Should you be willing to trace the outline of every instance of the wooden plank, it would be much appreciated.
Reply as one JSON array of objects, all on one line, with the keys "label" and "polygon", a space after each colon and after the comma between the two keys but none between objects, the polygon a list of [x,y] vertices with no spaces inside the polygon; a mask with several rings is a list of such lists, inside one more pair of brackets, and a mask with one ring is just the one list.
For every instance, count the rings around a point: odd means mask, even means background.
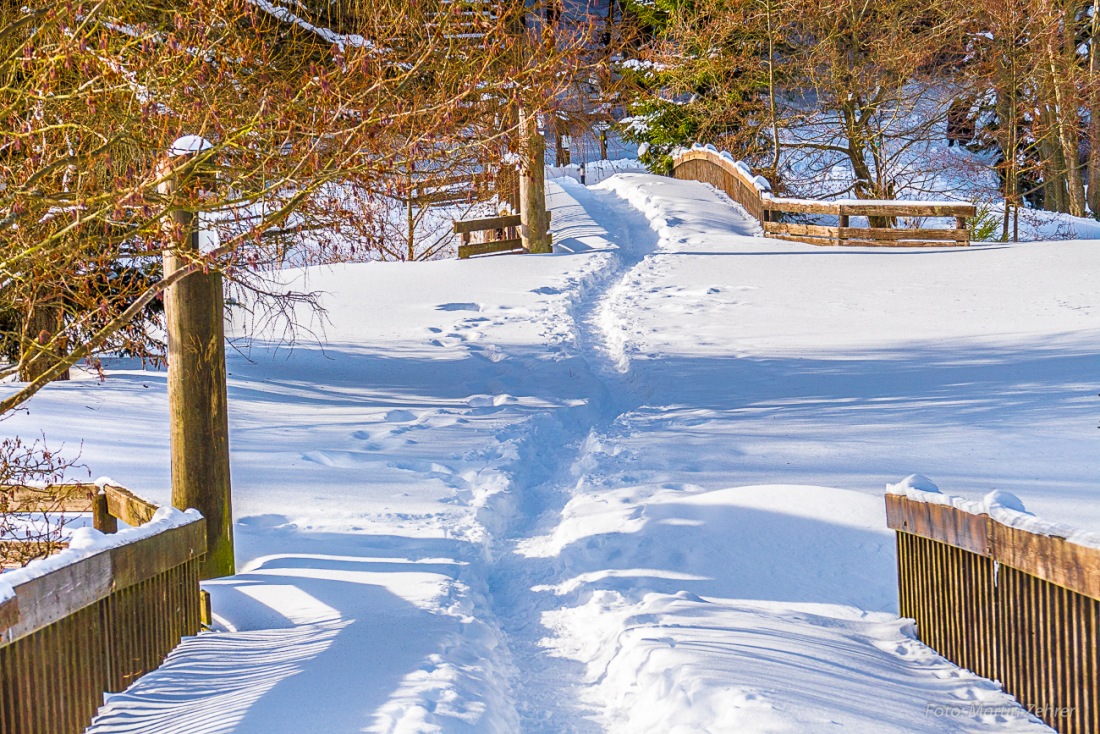
[{"label": "wooden plank", "polygon": [[113,575],[112,590],[121,590],[145,581],[159,574],[183,564],[205,553],[206,549],[206,529],[204,520],[198,519],[194,522],[162,532],[138,542],[121,546],[110,550],[111,563]]},{"label": "wooden plank", "polygon": [[522,240],[518,239],[512,239],[495,242],[479,243],[459,246],[459,259],[465,259],[473,256],[493,253],[508,252],[516,250],[523,250],[523,245]]},{"label": "wooden plank", "polygon": [[104,487],[109,513],[132,527],[138,526],[150,521],[157,510],[158,506],[139,497],[122,487],[108,485]]},{"label": "wooden plank", "polygon": [[763,226],[765,233],[770,234],[786,234],[810,237],[820,237],[826,239],[835,239],[838,234],[838,227],[836,227],[790,223],[766,222]]},{"label": "wooden plank", "polygon": [[0,636],[18,623],[20,617],[18,597],[13,597],[0,604]]},{"label": "wooden plank", "polygon": [[[848,227],[840,229],[840,235],[845,238],[865,240],[884,240],[889,241],[906,240],[929,241],[958,241],[960,236],[958,229],[881,228],[857,228]],[[968,233],[963,229],[964,239]]]},{"label": "wooden plank", "polygon": [[871,216],[894,217],[914,216],[919,217],[958,217],[973,218],[976,214],[976,206],[968,204],[929,203],[901,201],[886,201],[863,203],[847,201],[838,203],[839,213],[851,216]]},{"label": "wooden plank", "polygon": [[887,527],[958,547],[983,556],[991,556],[989,524],[993,521],[987,516],[967,513],[950,506],[915,501],[900,495],[886,494]]},{"label": "wooden plank", "polygon": [[0,539],[0,556],[7,557],[12,551],[8,549],[13,549],[15,553],[19,553],[19,549],[29,543],[41,546],[48,546],[48,555],[52,554],[69,547],[69,543],[64,541],[28,541],[17,539]]},{"label": "wooden plank", "polygon": [[101,532],[108,534],[115,534],[118,530],[118,518],[110,513],[106,492],[101,490],[94,497],[92,510],[93,518],[93,527]]},{"label": "wooden plank", "polygon": [[[466,190],[464,191],[445,191],[429,193],[416,196],[411,198],[411,203],[417,206],[436,206],[448,204],[463,203],[472,203],[487,200],[478,196],[476,191],[472,190]],[[406,199],[402,201],[410,201]]]},{"label": "wooden plank", "polygon": [[975,217],[975,206],[966,204],[922,204],[918,202],[878,202],[864,204],[860,203],[781,198],[764,199],[764,206],[767,210],[791,213],[827,214],[839,216],[926,217],[953,217],[957,220]]},{"label": "wooden plank", "polygon": [[1100,600],[1100,550],[1070,543],[1062,538],[1040,535],[992,522],[992,543],[993,557],[1000,563],[1096,600]]},{"label": "wooden plank", "polygon": [[63,566],[48,573],[15,586],[20,612],[19,620],[6,631],[0,646],[31,634],[71,614],[104,598],[110,593],[111,581],[111,561],[109,552],[101,552]]},{"label": "wooden plank", "polygon": [[840,216],[842,214],[840,205],[834,202],[805,200],[771,198],[763,200],[764,210],[785,213],[804,213]]},{"label": "wooden plank", "polygon": [[485,231],[519,226],[521,223],[521,219],[519,215],[506,215],[497,217],[481,219],[456,221],[454,224],[454,232],[457,234]]},{"label": "wooden plank", "polygon": [[9,485],[0,486],[0,492],[10,498],[10,511],[21,512],[92,512],[92,499],[98,490],[96,484],[82,483],[52,485],[43,488]]}]

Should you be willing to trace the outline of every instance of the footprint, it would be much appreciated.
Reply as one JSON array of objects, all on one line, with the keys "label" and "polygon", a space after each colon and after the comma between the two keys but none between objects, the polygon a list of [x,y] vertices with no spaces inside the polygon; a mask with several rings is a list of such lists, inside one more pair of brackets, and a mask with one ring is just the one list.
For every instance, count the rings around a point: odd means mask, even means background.
[{"label": "footprint", "polygon": [[417,416],[410,411],[399,409],[387,412],[384,418],[385,421],[390,423],[401,422],[410,422],[416,420]]},{"label": "footprint", "polygon": [[476,303],[462,302],[457,302],[438,305],[436,310],[453,312],[454,311],[470,311],[477,312],[481,311],[480,305]]}]

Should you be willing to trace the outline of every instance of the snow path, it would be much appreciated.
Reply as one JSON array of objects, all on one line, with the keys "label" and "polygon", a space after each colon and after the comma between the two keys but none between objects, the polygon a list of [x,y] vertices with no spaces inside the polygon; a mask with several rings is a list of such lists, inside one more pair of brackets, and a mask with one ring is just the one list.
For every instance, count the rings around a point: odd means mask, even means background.
[{"label": "snow path", "polygon": [[[382,732],[683,734],[687,732],[967,732],[1044,730],[990,684],[952,666],[918,643],[896,612],[893,540],[883,518],[882,485],[917,470],[933,476],[947,491],[977,493],[1053,477],[1040,499],[1059,509],[1091,499],[1095,426],[1089,382],[1097,340],[1097,248],[1087,243],[887,254],[847,248],[831,252],[768,240],[723,197],[702,185],[631,173],[588,189],[566,181],[550,185],[557,254],[551,257],[503,257],[410,266],[374,264],[282,273],[288,286],[319,290],[328,313],[324,348],[304,341],[290,352],[270,333],[229,359],[232,443],[239,574],[210,583],[219,631],[184,642],[163,668],[111,699],[91,731],[97,734],[260,734]],[[84,437],[83,458],[94,471],[167,501],[165,375],[116,363],[108,380],[52,385],[7,426],[28,436],[44,429],[52,443]]]},{"label": "snow path", "polygon": [[[1043,730],[993,685],[947,663],[912,639],[912,633],[894,614],[892,535],[885,528],[880,499],[824,487],[758,486],[727,489],[729,477],[707,477],[716,468],[730,465],[709,452],[739,456],[721,441],[724,418],[712,405],[745,399],[722,382],[729,365],[692,356],[682,360],[646,340],[668,313],[689,314],[691,331],[680,318],[666,338],[688,341],[693,352],[727,346],[704,338],[722,287],[698,288],[699,277],[676,278],[682,251],[689,243],[698,258],[734,245],[747,254],[760,248],[759,228],[710,188],[627,174],[604,185],[646,215],[659,240],[655,253],[634,263],[579,322],[600,336],[580,341],[612,361],[620,377],[604,380],[621,412],[593,427],[567,475],[571,498],[553,526],[516,544],[523,558],[550,560],[560,579],[534,588],[544,593],[541,620],[553,633],[539,641],[556,655],[586,663],[582,696],[605,731],[620,733],[850,730],[872,732],[930,731]],[[592,217],[609,230],[637,230],[629,216],[620,223],[607,216],[622,209],[589,199]],[[695,233],[675,209],[687,196],[702,198],[705,227]],[[528,721],[524,731],[567,731],[559,724],[541,728]],[[929,713],[945,708],[955,713],[942,718]],[[695,286],[683,297],[685,280]]]},{"label": "snow path", "polygon": [[590,376],[593,391],[585,421],[565,428],[553,445],[533,444],[528,449],[550,467],[537,477],[527,476],[521,480],[523,491],[511,525],[494,546],[494,566],[490,573],[493,610],[510,642],[511,654],[517,666],[517,706],[523,732],[593,732],[601,730],[591,719],[594,710],[577,699],[576,688],[583,671],[563,658],[547,656],[542,641],[545,630],[538,621],[554,600],[531,590],[560,581],[560,570],[554,558],[527,558],[515,552],[519,544],[555,526],[569,497],[578,466],[584,462],[589,450],[587,438],[593,431],[609,429],[612,421],[639,403],[630,384],[612,365],[614,335],[604,332],[600,315],[628,272],[656,247],[657,237],[642,214],[612,193],[589,190],[568,180],[559,183],[565,190],[553,196],[557,248],[577,253],[594,244],[589,230],[594,224],[600,233],[598,247],[614,246],[615,256],[598,276],[597,282],[581,289],[569,309],[580,363]]}]

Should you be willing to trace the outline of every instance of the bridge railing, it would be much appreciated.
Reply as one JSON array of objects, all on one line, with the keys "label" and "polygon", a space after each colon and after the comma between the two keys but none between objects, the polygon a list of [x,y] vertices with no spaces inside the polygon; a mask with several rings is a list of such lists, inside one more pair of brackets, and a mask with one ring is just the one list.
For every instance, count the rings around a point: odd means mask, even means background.
[{"label": "bridge railing", "polygon": [[1062,734],[1096,734],[1100,729],[1100,545],[1095,538],[1080,538],[1071,529],[1038,521],[1033,516],[1000,504],[994,492],[983,505],[909,488],[885,496],[888,525],[897,532],[900,615],[915,619],[919,638],[947,659],[979,675],[997,681],[1029,711]]},{"label": "bridge railing", "polygon": [[[78,734],[85,730],[103,702],[104,693],[122,691],[140,676],[156,668],[183,637],[200,632],[202,603],[199,585],[200,562],[206,549],[205,520],[193,511],[162,510],[119,486],[69,485],[59,506],[56,495],[48,503],[50,511],[91,512],[99,529],[112,534],[81,547],[71,547],[19,569],[0,574],[0,734]],[[36,490],[4,487],[5,493],[25,495],[19,505],[22,511],[31,512],[27,499]],[[131,526],[115,534],[118,519]]]},{"label": "bridge railing", "polygon": [[[967,246],[970,241],[968,221],[976,216],[976,207],[966,203],[890,200],[876,201],[855,199],[827,201],[773,197],[769,181],[760,176],[754,176],[748,166],[711,146],[695,146],[674,157],[673,176],[679,179],[702,181],[722,190],[759,221],[766,235],[773,238],[823,245],[922,247]],[[882,218],[892,221],[902,219],[949,218],[953,226],[946,228],[910,227],[853,227],[852,217]],[[783,214],[828,215],[838,218],[835,226],[779,221]]]}]

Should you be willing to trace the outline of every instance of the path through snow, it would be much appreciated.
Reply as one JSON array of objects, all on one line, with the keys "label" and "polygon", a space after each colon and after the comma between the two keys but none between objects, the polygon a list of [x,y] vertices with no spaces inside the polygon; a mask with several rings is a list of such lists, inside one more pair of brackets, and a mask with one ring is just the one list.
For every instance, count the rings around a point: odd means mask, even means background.
[{"label": "path through snow", "polygon": [[[1038,498],[1055,508],[1090,495],[1091,467],[1079,454],[1096,441],[1091,406],[1082,399],[1096,342],[1096,248],[1066,243],[1052,262],[1039,246],[895,254],[849,249],[826,251],[767,240],[722,196],[700,185],[632,173],[588,189],[568,181],[551,185],[557,255],[550,257],[504,257],[416,266],[376,264],[284,273],[289,287],[318,289],[328,310],[327,345],[287,348],[269,333],[230,358],[233,450],[240,574],[211,583],[219,631],[184,642],[162,669],[109,700],[93,733],[504,732],[964,732],[1044,730],[995,688],[931,654],[896,616],[892,535],[884,528],[882,486],[915,470],[933,475],[947,490],[974,493],[1050,475],[1054,488]],[[57,439],[85,435],[84,460],[96,471],[166,501],[164,375],[116,364],[109,379],[50,386],[9,428]]]}]

